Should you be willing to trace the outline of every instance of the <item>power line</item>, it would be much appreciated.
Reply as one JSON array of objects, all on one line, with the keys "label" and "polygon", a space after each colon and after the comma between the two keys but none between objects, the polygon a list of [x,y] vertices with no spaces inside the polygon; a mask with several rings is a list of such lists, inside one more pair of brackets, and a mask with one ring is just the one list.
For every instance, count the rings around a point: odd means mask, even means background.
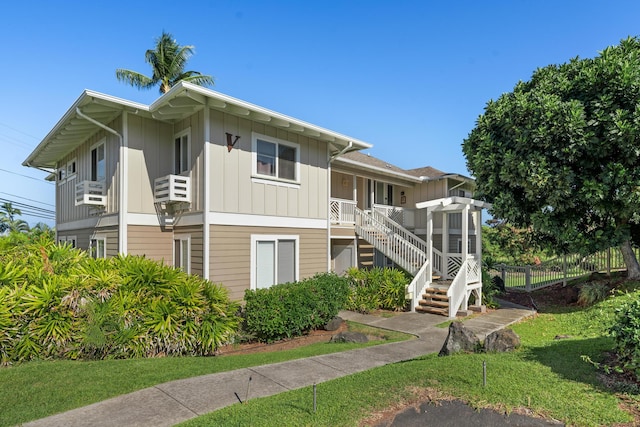
[{"label": "power line", "polygon": [[19,176],[35,180],[39,182],[51,185],[55,185],[54,183],[48,182],[41,179],[26,175],[18,173],[4,169],[0,168],[0,171]]},{"label": "power line", "polygon": [[36,139],[40,139],[38,137],[34,136],[15,128],[8,125],[4,123],[0,122],[0,126],[1,125],[14,131],[22,134],[29,137],[38,140]]},{"label": "power line", "polygon": [[56,205],[43,202],[37,200],[24,197],[0,191],[0,194],[4,194],[9,196],[18,198],[34,202],[49,206],[54,207]]}]

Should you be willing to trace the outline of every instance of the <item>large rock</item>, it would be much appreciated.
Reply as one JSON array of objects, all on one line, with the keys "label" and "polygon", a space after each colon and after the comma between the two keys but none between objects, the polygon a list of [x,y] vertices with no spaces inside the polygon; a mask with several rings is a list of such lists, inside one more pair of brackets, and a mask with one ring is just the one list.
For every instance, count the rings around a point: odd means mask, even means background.
[{"label": "large rock", "polygon": [[333,331],[338,330],[341,326],[343,322],[343,321],[342,317],[337,316],[330,320],[324,327],[324,329],[328,331]]},{"label": "large rock", "polygon": [[519,337],[512,329],[501,329],[488,335],[485,340],[484,347],[486,352],[507,352],[512,351],[519,347],[521,342]]},{"label": "large rock", "polygon": [[449,327],[449,333],[439,354],[439,356],[444,356],[460,352],[474,352],[479,346],[479,340],[475,334],[465,327],[462,322],[453,321]]},{"label": "large rock", "polygon": [[359,343],[364,343],[368,342],[367,336],[363,334],[358,332],[345,331],[338,334],[332,336],[330,342],[338,342]]}]

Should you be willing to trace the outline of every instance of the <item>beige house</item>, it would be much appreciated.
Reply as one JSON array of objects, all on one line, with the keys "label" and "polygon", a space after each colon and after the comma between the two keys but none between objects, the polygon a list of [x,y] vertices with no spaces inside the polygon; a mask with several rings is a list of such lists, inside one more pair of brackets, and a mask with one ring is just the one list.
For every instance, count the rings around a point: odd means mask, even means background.
[{"label": "beige house", "polygon": [[234,299],[242,299],[244,291],[300,279],[331,270],[341,273],[351,266],[398,265],[416,277],[407,291],[415,308],[452,302],[444,314],[455,315],[458,309],[466,309],[471,292],[479,293],[480,231],[480,211],[485,205],[470,198],[474,185],[472,179],[427,168],[405,171],[357,151],[370,148],[370,144],[183,81],[149,106],[85,90],[23,164],[53,172],[48,179],[56,181],[56,228],[58,239],[89,251],[98,258],[123,254],[144,255],[226,285]]}]

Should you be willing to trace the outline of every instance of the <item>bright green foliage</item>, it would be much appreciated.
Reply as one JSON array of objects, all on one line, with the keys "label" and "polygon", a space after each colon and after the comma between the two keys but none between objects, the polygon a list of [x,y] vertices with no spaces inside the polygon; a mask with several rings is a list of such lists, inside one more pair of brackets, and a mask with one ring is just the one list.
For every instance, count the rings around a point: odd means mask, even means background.
[{"label": "bright green foliage", "polygon": [[616,309],[616,321],[609,329],[610,334],[614,337],[615,343],[614,350],[618,357],[618,360],[624,369],[633,373],[637,379],[640,379],[640,292],[636,292],[633,300]]},{"label": "bright green foliage", "polygon": [[[616,46],[608,47],[593,59],[575,59],[560,65],[552,65],[536,70],[528,82],[518,82],[513,91],[489,102],[463,146],[469,169],[477,179],[477,197],[493,202],[492,213],[517,227],[532,227],[543,236],[541,240],[559,249],[587,254],[618,245],[628,248],[633,224],[639,224],[640,189],[640,39],[628,38]],[[633,254],[626,260],[633,276],[639,273]]]},{"label": "bright green foliage", "polygon": [[380,309],[400,311],[404,309],[406,305],[406,287],[410,282],[410,278],[403,272],[397,269],[381,268],[377,267],[369,270],[354,268],[347,270],[347,276],[350,282],[350,290],[348,299],[346,309],[363,313],[368,313],[375,310]]},{"label": "bright green foliage", "polygon": [[142,257],[122,257],[107,259],[92,259],[84,252],[67,245],[56,245],[45,234],[33,241],[11,246],[0,253],[0,362],[4,364],[23,360],[62,358],[71,359],[90,359],[144,357],[163,355],[214,355],[218,347],[230,341],[236,333],[239,325],[238,304],[230,301],[226,288]]},{"label": "bright green foliage", "polygon": [[348,284],[346,279],[331,273],[324,273],[298,282],[275,285],[268,289],[246,290],[245,295],[245,326],[247,331],[261,341],[270,342],[285,338],[289,338],[305,334],[324,325],[337,315],[338,311],[344,307],[348,291]]}]

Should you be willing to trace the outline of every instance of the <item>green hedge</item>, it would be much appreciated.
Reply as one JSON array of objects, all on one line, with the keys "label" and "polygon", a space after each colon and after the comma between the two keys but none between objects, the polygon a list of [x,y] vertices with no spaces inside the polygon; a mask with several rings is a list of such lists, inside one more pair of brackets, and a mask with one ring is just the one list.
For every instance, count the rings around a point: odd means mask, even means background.
[{"label": "green hedge", "polygon": [[348,280],[331,273],[323,273],[298,282],[275,285],[267,289],[249,290],[245,291],[245,330],[261,341],[268,342],[299,336],[321,327],[336,316],[339,310],[343,308],[347,298],[348,288]]},{"label": "green hedge", "polygon": [[618,361],[623,369],[630,372],[635,376],[636,380],[640,379],[640,298],[640,292],[633,293],[634,299],[615,309],[616,317],[615,323],[608,330],[615,340],[614,351],[618,357]]}]

